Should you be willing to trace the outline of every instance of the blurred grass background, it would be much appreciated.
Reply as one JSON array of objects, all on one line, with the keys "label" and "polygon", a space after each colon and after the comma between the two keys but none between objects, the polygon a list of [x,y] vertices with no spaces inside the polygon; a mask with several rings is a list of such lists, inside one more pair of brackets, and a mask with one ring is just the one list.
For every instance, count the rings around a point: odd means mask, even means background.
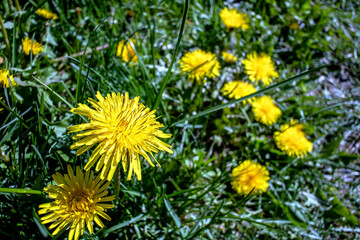
[{"label": "blurred grass background", "polygon": [[[162,166],[153,168],[146,163],[142,165],[143,181],[127,181],[122,173],[120,192],[114,208],[108,212],[112,220],[93,235],[84,235],[84,239],[344,239],[360,238],[359,218],[360,198],[360,164],[359,160],[360,116],[359,60],[360,6],[359,1],[274,1],[270,0],[250,1],[190,1],[183,35],[176,55],[176,46],[184,10],[184,1],[58,1],[19,1],[5,0],[0,5],[0,12],[10,47],[7,49],[4,32],[0,33],[2,68],[10,69],[19,86],[15,88],[2,88],[0,94],[7,109],[0,113],[0,142],[1,154],[0,173],[1,187],[40,190],[52,181],[51,175],[58,171],[64,173],[67,164],[84,166],[89,153],[76,157],[69,147],[72,142],[71,135],[66,133],[66,127],[85,121],[69,112],[71,106],[86,102],[87,97],[95,98],[95,93],[128,92],[131,97],[140,96],[142,102],[149,107],[154,105],[172,58],[176,59],[157,110],[166,132],[174,134],[167,142],[173,146],[174,154],[159,153],[158,160]],[[255,121],[249,106],[241,103],[206,114],[188,121],[181,121],[228,101],[219,92],[225,81],[246,78],[240,61],[229,67],[222,62],[221,76],[200,86],[186,80],[186,76],[180,74],[177,62],[183,54],[197,48],[216,53],[219,59],[223,50],[231,51],[242,60],[251,51],[265,52],[271,56],[280,75],[275,84],[321,65],[327,66],[286,86],[272,90],[269,94],[275,99],[283,114],[279,122],[269,128]],[[36,212],[39,204],[46,201],[45,195],[0,193],[0,233],[4,239],[44,239],[50,233],[40,222]],[[271,174],[270,187],[263,195],[238,196],[230,186],[230,172],[237,163],[247,159],[255,159],[267,167]],[[305,124],[305,131],[314,145],[313,151],[304,158],[290,158],[276,148],[271,135],[292,117]],[[250,30],[228,32],[218,16],[222,7],[233,7],[249,15]],[[139,64],[128,63],[115,56],[117,42],[134,38]],[[45,45],[45,51],[35,56],[26,56],[21,50],[21,40],[27,36]],[[39,8],[45,8],[59,15],[59,20],[47,21],[34,13]],[[60,240],[68,235],[62,232],[56,236]],[[89,54],[77,54],[88,50]],[[110,191],[114,192],[114,180]],[[266,88],[260,85],[258,90]]]}]

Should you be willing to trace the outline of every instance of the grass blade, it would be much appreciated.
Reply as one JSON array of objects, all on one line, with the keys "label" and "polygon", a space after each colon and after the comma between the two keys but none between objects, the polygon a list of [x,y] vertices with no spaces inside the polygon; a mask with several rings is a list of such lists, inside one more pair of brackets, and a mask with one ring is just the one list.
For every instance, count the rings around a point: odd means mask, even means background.
[{"label": "grass blade", "polygon": [[178,216],[173,209],[170,202],[166,199],[166,197],[163,198],[163,199],[166,207],[168,211],[173,219],[177,227],[180,231],[180,233],[182,237],[183,239],[184,237],[184,236],[183,232],[181,228],[181,222]]},{"label": "grass blade", "polygon": [[167,72],[161,84],[161,86],[153,106],[152,109],[156,109],[159,105],[164,91],[168,81],[170,77],[171,71],[174,63],[176,59],[177,54],[179,49],[180,42],[183,34],[185,23],[187,16],[189,5],[189,0],[185,0],[184,10],[183,15],[182,21],[178,37],[174,54],[173,54],[171,62]]},{"label": "grass blade", "polygon": [[141,220],[145,218],[144,214],[141,214],[129,220],[111,227],[104,231],[104,235],[105,235],[118,230],[124,227]]},{"label": "grass blade", "polygon": [[0,188],[0,193],[10,193],[27,194],[43,194],[43,192],[38,190],[27,189],[13,188]]},{"label": "grass blade", "polygon": [[222,109],[233,104],[235,104],[260,95],[266,93],[275,89],[289,84],[292,82],[302,78],[303,77],[318,71],[319,70],[327,66],[328,65],[322,65],[324,66],[317,67],[313,69],[303,72],[295,76],[267,88],[260,90],[256,92],[243,97],[242,98],[233,100],[226,103],[215,106],[201,112],[197,114],[183,119],[173,123],[172,124],[171,126],[174,126],[180,123],[181,123],[200,117],[211,113]]}]

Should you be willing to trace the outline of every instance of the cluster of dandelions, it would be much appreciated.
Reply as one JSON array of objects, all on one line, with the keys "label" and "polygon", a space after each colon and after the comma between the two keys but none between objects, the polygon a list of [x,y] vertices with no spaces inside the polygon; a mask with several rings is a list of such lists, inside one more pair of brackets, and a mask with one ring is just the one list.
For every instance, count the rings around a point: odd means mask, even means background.
[{"label": "cluster of dandelions", "polygon": [[[97,101],[89,97],[88,101],[93,108],[81,103],[70,111],[88,118],[89,122],[68,127],[69,133],[78,132],[73,138],[76,142],[69,147],[76,150],[76,156],[81,154],[96,146],[84,168],[85,173],[77,166],[75,175],[68,165],[68,174],[62,175],[58,173],[53,175],[54,180],[58,185],[50,185],[43,189],[54,201],[40,205],[39,215],[48,214],[41,218],[43,224],[51,223],[49,229],[55,229],[53,236],[65,228],[70,228],[68,239],[77,239],[83,234],[86,226],[90,234],[93,233],[93,220],[100,228],[104,226],[99,216],[109,221],[111,218],[105,213],[106,209],[113,208],[115,205],[104,203],[114,200],[114,196],[106,197],[108,193],[107,188],[115,172],[121,165],[129,181],[134,175],[140,182],[142,178],[141,171],[141,156],[153,167],[160,164],[153,155],[161,150],[172,153],[171,146],[158,138],[170,138],[172,134],[166,134],[159,129],[164,126],[157,121],[155,110],[151,111],[141,103],[139,97],[130,100],[128,93],[124,95],[117,93],[108,94],[105,98],[98,92],[96,96]],[[137,63],[138,59],[134,46],[136,40],[132,38],[126,41],[119,41],[116,56],[120,57],[123,61]],[[36,40],[25,37],[22,41],[22,51],[27,55],[35,56],[44,51],[44,46]],[[3,68],[0,72],[0,83],[4,88],[17,85],[9,70]],[[58,20],[58,15],[45,9],[37,9],[36,14],[48,20]],[[95,171],[102,171],[96,178],[90,169],[96,164]]]},{"label": "cluster of dandelions", "polygon": [[[25,37],[22,41],[22,49],[25,54],[28,55],[33,54],[31,55],[36,55],[43,51],[44,51],[44,46],[35,40],[32,40],[28,38],[30,37]],[[4,69],[0,70],[0,84],[4,87],[8,88],[12,86],[17,86],[17,84],[13,77],[8,69]],[[56,14],[49,11],[45,9],[39,9],[35,12],[39,15],[47,19],[52,19],[54,20],[58,18]]]},{"label": "cluster of dandelions", "polygon": [[[112,93],[104,97],[98,92],[96,96],[97,100],[90,98],[88,100],[92,107],[80,103],[78,107],[71,109],[71,112],[88,118],[89,122],[68,127],[68,133],[76,133],[72,139],[77,141],[70,146],[71,150],[76,150],[76,155],[80,155],[95,147],[83,170],[76,166],[76,175],[68,165],[68,174],[63,175],[58,172],[52,176],[57,185],[50,185],[43,190],[55,201],[39,205],[42,224],[51,224],[49,228],[54,229],[53,236],[65,228],[70,228],[68,238],[77,240],[84,232],[86,227],[91,235],[94,230],[93,221],[102,229],[104,225],[99,217],[111,221],[110,217],[106,214],[106,210],[115,207],[109,203],[114,200],[114,196],[107,197],[108,193],[107,189],[114,174],[121,166],[127,174],[127,181],[134,177],[141,181],[141,155],[151,166],[155,166],[153,161],[160,166],[153,154],[162,151],[172,153],[171,146],[158,138],[170,138],[172,134],[167,134],[160,130],[163,126],[156,119],[155,110],[151,111],[140,102],[138,96],[131,100],[128,94]],[[241,61],[251,83],[238,80],[225,83],[222,89],[222,93],[231,98],[239,99],[256,92],[256,87],[252,84],[260,81],[265,85],[271,85],[272,79],[279,76],[269,55],[253,52]],[[231,185],[239,194],[248,194],[252,192],[265,192],[269,186],[268,182],[270,175],[266,167],[252,160],[246,160],[233,169]],[[179,61],[181,72],[188,74],[188,79],[200,83],[219,76],[221,66],[214,53],[208,52],[199,49],[185,54]],[[312,143],[306,139],[305,133],[302,131],[303,125],[292,122],[281,126],[281,130],[274,133],[274,139],[279,149],[291,156],[303,156],[312,150]],[[281,115],[281,111],[270,96],[265,96],[254,98],[249,98],[245,101],[251,104],[255,119],[268,126],[276,123]],[[233,9],[222,9],[219,16],[229,32],[235,29],[246,30],[250,28],[248,16]],[[120,57],[123,61],[135,63],[139,61],[135,48],[136,40],[131,38],[119,42],[117,47],[116,56]],[[35,40],[30,40],[27,36],[22,42],[22,49],[26,55],[36,55],[45,50],[44,46]],[[2,69],[0,73],[0,83],[5,87],[17,85],[8,69]],[[44,18],[50,20],[58,19],[57,15],[45,9],[38,9],[35,13]],[[226,64],[233,64],[239,59],[231,53],[224,51],[221,56]],[[95,172],[102,171],[96,176],[91,169],[95,165]]]},{"label": "cluster of dandelions", "polygon": [[[92,220],[102,229],[104,225],[98,216],[110,221],[110,217],[105,213],[106,209],[113,208],[112,204],[102,203],[114,200],[114,196],[106,197],[108,193],[107,189],[113,176],[119,165],[128,173],[127,180],[131,179],[134,173],[138,180],[142,179],[140,155],[147,160],[150,165],[154,166],[151,158],[160,166],[153,154],[163,150],[172,154],[171,146],[163,142],[158,138],[169,138],[172,134],[167,134],[159,129],[164,126],[156,120],[155,110],[151,111],[141,103],[139,97],[130,99],[128,94],[113,93],[109,94],[104,98],[98,91],[96,95],[97,101],[89,97],[88,101],[92,107],[79,103],[79,107],[71,109],[73,113],[81,115],[89,119],[89,122],[68,127],[68,133],[79,132],[72,137],[76,142],[70,146],[71,150],[77,149],[76,154],[79,155],[96,146],[84,168],[85,173],[77,166],[75,176],[69,165],[67,174],[63,176],[59,173],[52,175],[58,186],[52,185],[44,189],[54,201],[40,205],[39,214],[48,214],[40,219],[43,224],[51,223],[50,229],[56,228],[53,235],[68,226],[70,227],[68,240],[77,239],[84,233],[85,225],[91,235],[93,231]],[[102,171],[94,180],[94,172],[89,169],[96,163],[95,171]]]},{"label": "cluster of dandelions", "polygon": [[[226,96],[230,98],[239,99],[244,98],[244,102],[251,104],[255,120],[265,125],[269,126],[275,124],[283,113],[270,96],[255,97],[249,98],[248,95],[255,93],[257,90],[253,83],[257,84],[261,82],[266,86],[270,85],[274,78],[280,77],[278,73],[275,69],[275,65],[269,55],[262,53],[252,52],[245,57],[242,61],[244,68],[244,72],[248,75],[248,79],[251,83],[241,80],[236,80],[225,83],[221,91]],[[191,52],[185,53],[179,61],[181,72],[187,74],[189,80],[194,80],[198,83],[205,82],[206,79],[211,79],[220,75],[220,65],[214,53],[204,51],[199,49]],[[247,194],[253,190],[256,192],[264,192],[268,187],[269,173],[265,167],[253,161],[247,160],[234,169],[232,175],[232,187],[240,194]],[[312,150],[312,144],[306,137],[301,124],[295,124],[293,127],[286,124],[281,126],[281,130],[275,132],[274,139],[277,147],[290,156],[303,156]],[[244,13],[240,13],[233,9],[229,9],[225,8],[220,11],[220,17],[228,31],[236,29],[248,30],[250,28],[248,16]],[[222,57],[226,64],[231,64],[236,62],[238,58],[229,52],[222,52]]]}]

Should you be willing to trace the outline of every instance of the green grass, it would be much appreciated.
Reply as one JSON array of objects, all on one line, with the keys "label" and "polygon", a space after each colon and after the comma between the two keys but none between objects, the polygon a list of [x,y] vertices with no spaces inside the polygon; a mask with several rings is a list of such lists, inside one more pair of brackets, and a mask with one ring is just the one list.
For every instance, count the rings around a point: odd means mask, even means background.
[{"label": "green grass", "polygon": [[[360,22],[358,1],[242,1],[232,4],[222,1],[181,0],[171,1],[60,1],[20,2],[21,12],[17,10],[17,1],[3,1],[0,5],[1,26],[0,43],[1,69],[8,68],[18,84],[18,87],[1,88],[0,137],[0,235],[8,239],[45,239],[53,231],[42,225],[37,214],[39,205],[50,200],[42,189],[53,181],[51,175],[57,172],[65,174],[67,165],[84,167],[92,151],[77,156],[70,149],[72,135],[65,132],[68,126],[87,121],[69,111],[79,103],[85,103],[88,97],[95,98],[95,93],[128,92],[131,97],[139,96],[143,104],[156,110],[165,133],[172,133],[172,138],[163,140],[172,145],[173,155],[163,152],[155,154],[162,167],[153,168],[141,158],[143,181],[126,181],[126,175],[121,168],[119,181],[113,179],[109,189],[111,194],[119,193],[113,208],[106,212],[113,220],[104,222],[105,227],[90,235],[86,230],[82,239],[343,239],[360,239],[359,149],[360,127],[359,42]],[[266,52],[274,61],[279,75],[270,86],[256,85],[258,92],[237,100],[231,100],[220,93],[224,83],[231,80],[249,80],[240,61],[253,51]],[[238,195],[231,187],[231,171],[238,163],[251,158],[266,166],[270,173],[269,189],[263,194]],[[186,52],[201,49],[215,53],[221,64],[220,76],[198,85],[188,80],[186,75],[180,72],[178,61]],[[295,119],[304,124],[307,137],[313,144],[313,151],[304,158],[289,157],[278,149],[272,135],[291,119]],[[268,127],[256,121],[249,105],[242,102],[247,99],[265,94],[271,95],[283,112],[278,123]],[[219,16],[219,11],[225,6],[231,6],[250,15],[250,30],[227,31]],[[136,38],[136,52],[139,60],[137,64],[125,62],[115,55],[118,41]],[[27,36],[45,45],[45,51],[35,56],[26,56],[21,49],[21,40]],[[58,14],[59,19],[47,21],[34,13],[40,6]],[[230,51],[240,58],[234,65],[226,65],[220,56],[223,50]],[[54,239],[65,239],[68,231],[63,230]],[[296,21],[300,29],[290,29],[289,25]]]}]

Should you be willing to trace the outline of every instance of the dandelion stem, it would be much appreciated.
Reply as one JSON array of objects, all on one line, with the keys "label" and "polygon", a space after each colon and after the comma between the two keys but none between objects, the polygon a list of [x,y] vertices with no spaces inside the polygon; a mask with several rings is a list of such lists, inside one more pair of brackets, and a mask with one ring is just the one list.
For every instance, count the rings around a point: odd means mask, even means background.
[{"label": "dandelion stem", "polygon": [[114,181],[115,183],[114,188],[115,202],[117,202],[120,190],[121,177],[120,174],[120,165],[117,165],[116,171],[115,172]]}]

